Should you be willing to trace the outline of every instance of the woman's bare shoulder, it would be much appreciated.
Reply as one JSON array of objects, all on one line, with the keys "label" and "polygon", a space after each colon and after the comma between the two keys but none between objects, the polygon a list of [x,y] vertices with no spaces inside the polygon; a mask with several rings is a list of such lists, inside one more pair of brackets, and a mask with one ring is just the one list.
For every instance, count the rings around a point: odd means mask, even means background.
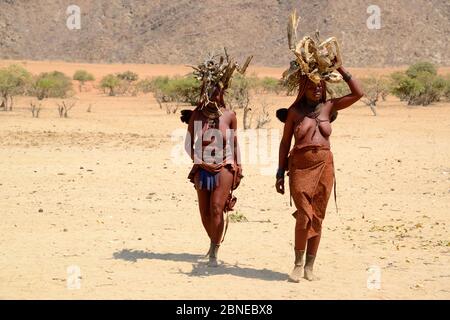
[{"label": "woman's bare shoulder", "polygon": [[226,109],[225,108],[221,109],[223,115],[228,118],[231,119],[235,119],[237,116],[235,111],[230,109]]},{"label": "woman's bare shoulder", "polygon": [[287,121],[289,120],[293,122],[295,122],[302,118],[302,116],[297,107],[295,106],[297,105],[293,105],[288,108]]}]

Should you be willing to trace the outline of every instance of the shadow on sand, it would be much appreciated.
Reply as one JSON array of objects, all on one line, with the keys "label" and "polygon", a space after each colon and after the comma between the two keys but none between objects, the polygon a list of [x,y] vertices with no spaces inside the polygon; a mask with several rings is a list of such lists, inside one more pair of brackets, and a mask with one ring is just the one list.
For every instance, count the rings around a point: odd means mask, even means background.
[{"label": "shadow on sand", "polygon": [[203,277],[215,275],[231,275],[239,277],[264,280],[269,281],[286,281],[288,278],[286,274],[266,269],[257,269],[249,267],[242,267],[237,264],[233,265],[221,262],[217,268],[208,267],[206,259],[203,255],[184,253],[157,253],[137,250],[124,249],[113,254],[114,259],[118,259],[135,262],[141,259],[145,259],[154,260],[152,259],[171,261],[192,263],[194,268],[188,273],[180,271],[180,273],[190,276],[199,277]]}]

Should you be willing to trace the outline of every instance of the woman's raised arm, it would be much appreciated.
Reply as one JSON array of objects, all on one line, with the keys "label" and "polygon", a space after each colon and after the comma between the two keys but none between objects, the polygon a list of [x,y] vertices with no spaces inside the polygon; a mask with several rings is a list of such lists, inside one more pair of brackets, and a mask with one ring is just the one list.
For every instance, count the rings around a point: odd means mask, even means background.
[{"label": "woman's raised arm", "polygon": [[350,106],[360,99],[364,94],[361,86],[358,80],[357,80],[346,71],[344,67],[341,67],[337,69],[347,83],[351,91],[351,93],[345,96],[331,100],[332,104],[332,110],[339,110],[344,109]]}]

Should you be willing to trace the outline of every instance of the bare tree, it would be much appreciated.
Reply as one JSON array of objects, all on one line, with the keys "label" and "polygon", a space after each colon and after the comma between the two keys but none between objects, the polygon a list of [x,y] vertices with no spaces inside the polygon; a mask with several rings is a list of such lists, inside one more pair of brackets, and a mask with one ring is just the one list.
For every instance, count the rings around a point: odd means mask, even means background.
[{"label": "bare tree", "polygon": [[252,116],[252,110],[250,106],[248,105],[247,104],[244,108],[243,115],[243,124],[244,130],[249,129],[251,128]]},{"label": "bare tree", "polygon": [[60,118],[68,118],[68,112],[75,106],[76,102],[67,103],[67,105],[65,101],[61,101],[63,102],[57,104],[58,108],[58,111]]},{"label": "bare tree", "polygon": [[154,97],[158,104],[160,108],[161,109],[162,109],[163,103],[169,102],[169,100],[165,94],[160,90],[159,89],[154,92]]},{"label": "bare tree", "polygon": [[257,122],[256,129],[258,129],[263,128],[266,124],[270,122],[270,114],[267,110],[267,108],[268,106],[266,101],[264,101],[263,100],[262,105],[260,112],[257,117]]},{"label": "bare tree", "polygon": [[179,104],[174,104],[169,103],[165,104],[166,113],[169,114],[175,114],[180,106]]},{"label": "bare tree", "polygon": [[361,79],[364,90],[364,96],[361,100],[363,103],[370,107],[373,114],[375,116],[377,115],[376,106],[380,98],[384,101],[389,91],[388,82],[384,78],[380,78],[370,77],[371,78]]},{"label": "bare tree", "polygon": [[41,109],[41,104],[36,105],[36,103],[30,102],[30,106],[29,110],[31,111],[33,119],[34,118],[39,118],[39,116]]}]

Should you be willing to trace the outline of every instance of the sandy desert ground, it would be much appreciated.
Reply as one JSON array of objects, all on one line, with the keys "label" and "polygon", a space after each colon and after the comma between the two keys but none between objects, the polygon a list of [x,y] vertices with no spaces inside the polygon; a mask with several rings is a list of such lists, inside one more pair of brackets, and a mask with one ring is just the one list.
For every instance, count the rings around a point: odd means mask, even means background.
[{"label": "sandy desert ground", "polygon": [[[93,91],[76,94],[78,101],[67,119],[59,119],[56,109],[57,98],[45,100],[40,119],[33,119],[27,108],[31,97],[20,97],[13,112],[0,112],[0,299],[352,299],[450,299],[450,103],[440,103],[427,107],[409,108],[393,97],[380,104],[376,118],[361,102],[341,113],[334,124],[332,143],[337,173],[338,214],[331,198],[316,266],[319,282],[287,283],[287,276],[293,265],[293,240],[294,222],[288,196],[276,194],[274,187],[274,172],[258,157],[256,163],[244,163],[244,179],[236,193],[238,200],[236,211],[247,218],[249,222],[231,223],[220,253],[221,267],[209,269],[204,258],[209,242],[202,228],[193,187],[186,178],[191,165],[172,155],[179,140],[172,140],[172,134],[186,129],[177,116],[161,110],[151,95],[132,97],[108,97]],[[129,69],[138,71],[141,76],[163,74],[180,74],[180,66],[82,65],[98,77],[110,72]],[[27,62],[26,67],[34,73],[56,69],[71,74],[81,65],[48,62]],[[277,108],[289,105],[293,98],[282,96],[257,97],[254,104],[268,102],[272,116]],[[253,68],[260,75],[279,75],[283,69],[269,68]],[[281,132],[282,124],[273,116],[267,128],[274,134]],[[73,276],[77,274],[70,266],[80,269],[79,289],[74,288]],[[380,288],[369,283],[378,276]],[[354,70],[355,74],[362,75],[368,71]],[[242,148],[248,147],[248,142],[242,141]],[[378,70],[382,75],[390,70]],[[0,65],[11,63],[3,60]]]}]

